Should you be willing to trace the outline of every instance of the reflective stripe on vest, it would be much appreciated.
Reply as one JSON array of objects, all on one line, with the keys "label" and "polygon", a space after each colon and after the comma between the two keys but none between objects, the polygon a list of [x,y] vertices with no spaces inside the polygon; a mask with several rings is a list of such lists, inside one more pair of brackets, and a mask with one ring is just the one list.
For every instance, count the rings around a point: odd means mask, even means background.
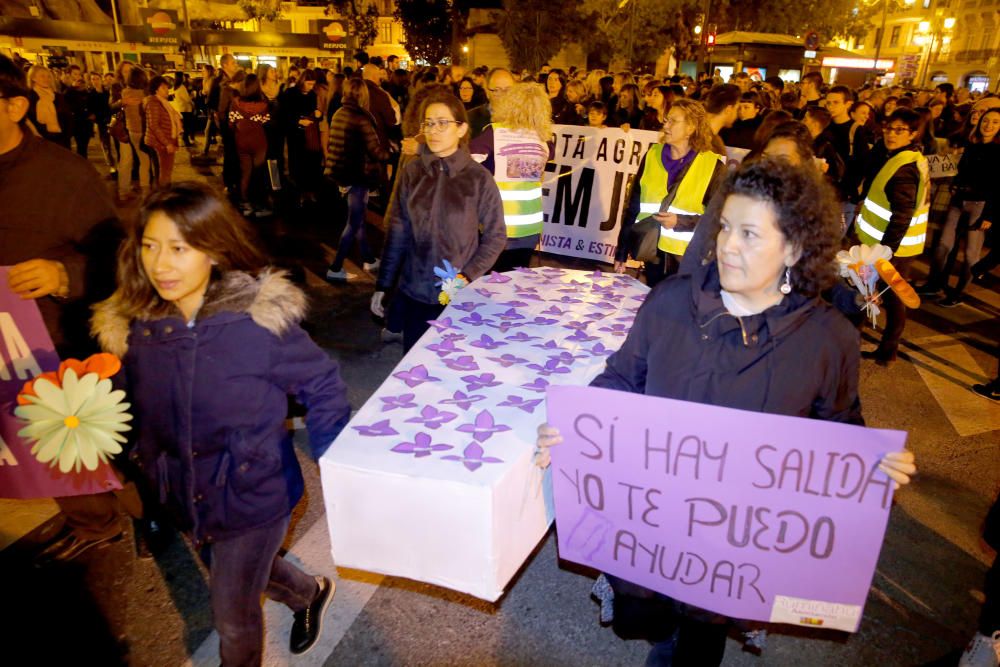
[{"label": "reflective stripe on vest", "polygon": [[[704,213],[703,198],[714,173],[716,161],[724,161],[723,157],[707,151],[696,155],[678,187],[668,212],[680,215],[700,215]],[[641,220],[659,211],[668,189],[668,173],[664,167],[662,160],[663,144],[655,144],[647,151],[643,173],[640,183],[640,209],[635,221]],[[693,236],[693,232],[683,232],[661,228],[657,245],[658,249],[679,256],[683,255]]]},{"label": "reflective stripe on vest", "polygon": [[497,185],[503,206],[508,238],[518,238],[541,233],[543,228],[543,205],[541,184],[537,182],[512,182],[498,181]]},{"label": "reflective stripe on vest", "polygon": [[917,151],[902,151],[888,160],[876,176],[860,209],[855,222],[859,240],[866,245],[874,245],[882,242],[892,214],[885,190],[886,185],[899,169],[908,164],[916,163],[920,176],[916,200],[916,207],[905,234],[894,254],[898,257],[903,257],[919,255],[923,250],[925,242],[929,209],[928,193],[929,171],[926,158]]},{"label": "reflective stripe on vest", "polygon": [[537,168],[540,175],[548,156],[548,146],[538,138],[535,133],[527,130],[513,130],[503,125],[494,124],[494,157],[495,163],[494,176],[503,205],[506,228],[508,238],[521,238],[542,233],[544,224],[542,189],[541,180],[530,180],[521,178],[522,170],[510,160],[529,159],[530,166]]}]

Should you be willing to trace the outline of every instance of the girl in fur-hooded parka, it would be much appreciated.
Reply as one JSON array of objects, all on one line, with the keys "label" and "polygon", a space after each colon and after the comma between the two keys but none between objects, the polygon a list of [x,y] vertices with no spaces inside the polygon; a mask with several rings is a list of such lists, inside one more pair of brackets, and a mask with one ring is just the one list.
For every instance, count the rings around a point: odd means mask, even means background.
[{"label": "girl in fur-hooded parka", "polygon": [[267,268],[245,221],[209,187],[196,183],[179,183],[151,195],[140,208],[139,219],[120,251],[117,293],[94,309],[93,330],[105,350],[122,356],[136,425],[135,445],[131,454],[181,529],[189,535],[208,566],[211,602],[223,665],[260,665],[263,631],[260,597],[264,593],[295,611],[290,647],[293,653],[303,653],[314,644],[334,586],[328,578],[309,576],[278,555],[294,507],[303,494],[303,478],[286,425],[287,394],[293,394],[308,408],[307,425],[314,453],[331,443],[350,417],[346,391],[335,363],[298,327],[305,310],[305,296],[280,273]]}]

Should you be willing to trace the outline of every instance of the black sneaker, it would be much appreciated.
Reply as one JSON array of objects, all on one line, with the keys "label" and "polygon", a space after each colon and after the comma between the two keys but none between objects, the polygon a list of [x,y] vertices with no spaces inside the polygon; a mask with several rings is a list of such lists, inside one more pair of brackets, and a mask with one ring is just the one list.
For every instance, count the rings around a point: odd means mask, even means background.
[{"label": "black sneaker", "polygon": [[862,351],[860,356],[864,359],[875,361],[876,364],[882,367],[887,367],[896,360],[896,353],[886,353],[878,349],[870,351]]},{"label": "black sneaker", "polygon": [[317,576],[316,579],[319,589],[314,599],[306,609],[295,613],[290,640],[290,652],[296,656],[304,654],[314,647],[321,633],[323,617],[331,601],[336,587],[334,582],[324,576]]},{"label": "black sneaker", "polygon": [[915,288],[916,293],[922,297],[928,297],[939,296],[941,293],[941,288],[932,283],[926,283]]},{"label": "black sneaker", "polygon": [[962,299],[958,296],[950,296],[938,302],[939,306],[943,308],[952,308],[960,305],[963,303]]},{"label": "black sneaker", "polygon": [[982,396],[995,402],[1000,402],[1000,383],[994,381],[987,384],[975,384],[971,386],[972,391]]}]

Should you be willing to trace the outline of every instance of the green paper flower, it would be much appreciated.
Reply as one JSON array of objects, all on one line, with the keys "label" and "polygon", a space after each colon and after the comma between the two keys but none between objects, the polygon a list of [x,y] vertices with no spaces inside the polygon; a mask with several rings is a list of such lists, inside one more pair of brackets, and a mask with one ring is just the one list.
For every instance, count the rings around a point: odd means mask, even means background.
[{"label": "green paper flower", "polygon": [[131,404],[122,402],[126,392],[114,390],[110,379],[101,380],[97,373],[87,373],[80,379],[72,368],[63,373],[62,387],[42,377],[34,382],[35,396],[26,396],[30,404],[18,406],[14,414],[29,423],[17,433],[28,441],[35,441],[30,451],[39,461],[54,467],[57,463],[61,472],[66,473],[73,469],[79,473],[82,467],[90,471],[96,470],[100,462],[107,462],[108,456],[120,453],[126,439],[121,433],[132,428],[126,423],[133,418],[127,411]]}]

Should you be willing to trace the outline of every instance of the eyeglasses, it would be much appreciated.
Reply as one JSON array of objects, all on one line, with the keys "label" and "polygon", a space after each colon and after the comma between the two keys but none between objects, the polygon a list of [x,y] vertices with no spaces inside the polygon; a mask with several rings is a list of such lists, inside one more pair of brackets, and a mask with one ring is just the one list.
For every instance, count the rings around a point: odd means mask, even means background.
[{"label": "eyeglasses", "polygon": [[442,119],[435,120],[427,120],[422,123],[421,127],[425,132],[442,131],[450,124],[453,123],[457,125],[461,125],[462,121]]},{"label": "eyeglasses", "polygon": [[913,131],[909,127],[903,126],[889,126],[884,129],[884,132],[888,134],[903,134],[908,133]]},{"label": "eyeglasses", "polygon": [[501,88],[489,88],[489,92],[490,92],[495,95],[504,93],[508,91],[510,87],[505,87]]},{"label": "eyeglasses", "polygon": [[686,123],[686,119],[679,119],[667,117],[664,121],[663,124],[664,127],[678,124],[682,124]]}]

